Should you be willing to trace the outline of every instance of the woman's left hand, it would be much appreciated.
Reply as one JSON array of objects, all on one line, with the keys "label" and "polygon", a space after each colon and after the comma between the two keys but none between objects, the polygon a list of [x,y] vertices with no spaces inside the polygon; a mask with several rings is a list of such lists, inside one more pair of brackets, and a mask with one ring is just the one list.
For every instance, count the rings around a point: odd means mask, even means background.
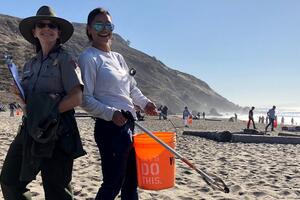
[{"label": "woman's left hand", "polygon": [[146,114],[151,115],[158,115],[156,108],[156,105],[152,102],[148,102],[145,107],[144,110]]}]

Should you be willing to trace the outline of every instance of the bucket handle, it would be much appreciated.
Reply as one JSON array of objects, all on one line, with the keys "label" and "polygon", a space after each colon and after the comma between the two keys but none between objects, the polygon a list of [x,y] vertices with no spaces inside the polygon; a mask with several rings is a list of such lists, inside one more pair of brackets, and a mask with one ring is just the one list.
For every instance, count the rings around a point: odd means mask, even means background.
[{"label": "bucket handle", "polygon": [[214,189],[216,189],[224,192],[225,193],[229,193],[229,189],[222,179],[214,175],[209,175],[203,171],[197,168],[197,167],[184,157],[162,141],[152,133],[141,125],[135,121],[135,125],[140,128],[140,129],[146,133],[157,142],[167,149],[170,152],[179,158],[190,167],[200,174],[204,181],[210,186]]}]

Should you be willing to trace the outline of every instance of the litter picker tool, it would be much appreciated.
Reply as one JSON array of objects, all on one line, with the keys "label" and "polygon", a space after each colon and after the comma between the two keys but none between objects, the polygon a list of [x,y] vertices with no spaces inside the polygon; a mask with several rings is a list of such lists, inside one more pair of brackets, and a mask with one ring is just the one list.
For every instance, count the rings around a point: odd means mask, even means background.
[{"label": "litter picker tool", "polygon": [[[190,167],[200,174],[204,181],[210,186],[214,189],[221,191],[222,191],[225,193],[229,193],[229,189],[222,179],[214,175],[209,175],[203,171],[199,169],[192,163],[177,152],[172,148],[166,144],[157,137],[151,132],[138,123],[139,122],[134,121],[134,124],[157,142],[160,144],[170,152],[180,159]],[[126,115],[123,111],[123,114],[126,118],[130,120],[130,118],[126,112]]]}]

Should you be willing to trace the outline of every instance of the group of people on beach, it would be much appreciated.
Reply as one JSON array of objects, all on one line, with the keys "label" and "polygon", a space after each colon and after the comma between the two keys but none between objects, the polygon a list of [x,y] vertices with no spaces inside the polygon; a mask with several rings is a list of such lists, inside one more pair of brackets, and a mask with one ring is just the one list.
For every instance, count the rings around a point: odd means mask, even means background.
[{"label": "group of people on beach", "polygon": [[159,116],[159,120],[164,119],[162,120],[166,120],[168,117],[168,108],[165,104],[164,107],[162,104],[159,108],[158,106],[158,110],[157,108]]},{"label": "group of people on beach", "polygon": [[[271,125],[271,131],[275,131],[274,130],[275,123],[277,123],[277,117],[275,113],[276,106],[273,106],[272,108],[268,110],[266,120],[267,126],[265,128],[265,132],[267,132],[269,126]],[[255,108],[253,105],[249,111],[248,116],[247,130],[248,129],[249,129],[252,122],[252,124],[254,129],[257,129],[255,125],[254,118],[254,114],[253,112]],[[262,118],[260,118],[259,123],[261,119]]]},{"label": "group of people on beach", "polygon": [[[21,84],[25,93],[25,99],[21,100],[25,106],[24,115],[20,129],[10,146],[2,167],[0,178],[2,192],[5,200],[16,200],[31,199],[31,195],[27,187],[40,171],[46,200],[69,200],[74,199],[70,183],[72,178],[73,160],[85,154],[74,115],[74,107],[81,106],[95,118],[94,137],[100,153],[103,179],[100,189],[95,196],[95,200],[113,200],[121,190],[121,200],[138,200],[135,153],[130,135],[133,131],[134,127],[133,119],[137,116],[133,105],[138,105],[146,114],[157,115],[155,104],[146,97],[142,93],[136,85],[134,78],[129,73],[129,69],[122,55],[111,50],[111,41],[114,28],[111,14],[103,8],[96,8],[89,13],[87,18],[86,35],[91,45],[80,54],[78,63],[62,45],[70,39],[74,31],[73,25],[67,20],[56,16],[54,10],[48,6],[41,6],[35,16],[22,19],[19,25],[20,32],[27,41],[34,45],[36,55],[27,61],[23,68]],[[18,94],[16,88],[14,92]]]}]

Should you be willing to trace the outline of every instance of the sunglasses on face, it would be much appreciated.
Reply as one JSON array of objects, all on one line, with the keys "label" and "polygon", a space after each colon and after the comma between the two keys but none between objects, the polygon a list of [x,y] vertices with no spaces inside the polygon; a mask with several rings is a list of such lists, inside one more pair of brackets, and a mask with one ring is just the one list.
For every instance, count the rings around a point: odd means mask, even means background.
[{"label": "sunglasses on face", "polygon": [[100,32],[104,30],[105,29],[109,31],[113,31],[114,29],[114,24],[110,23],[104,23],[98,22],[92,25],[93,29],[97,32]]},{"label": "sunglasses on face", "polygon": [[49,28],[55,30],[53,29],[58,29],[58,26],[57,25],[52,23],[48,23],[38,22],[37,24],[36,22],[36,27],[37,27],[41,29],[46,27],[47,26]]}]

